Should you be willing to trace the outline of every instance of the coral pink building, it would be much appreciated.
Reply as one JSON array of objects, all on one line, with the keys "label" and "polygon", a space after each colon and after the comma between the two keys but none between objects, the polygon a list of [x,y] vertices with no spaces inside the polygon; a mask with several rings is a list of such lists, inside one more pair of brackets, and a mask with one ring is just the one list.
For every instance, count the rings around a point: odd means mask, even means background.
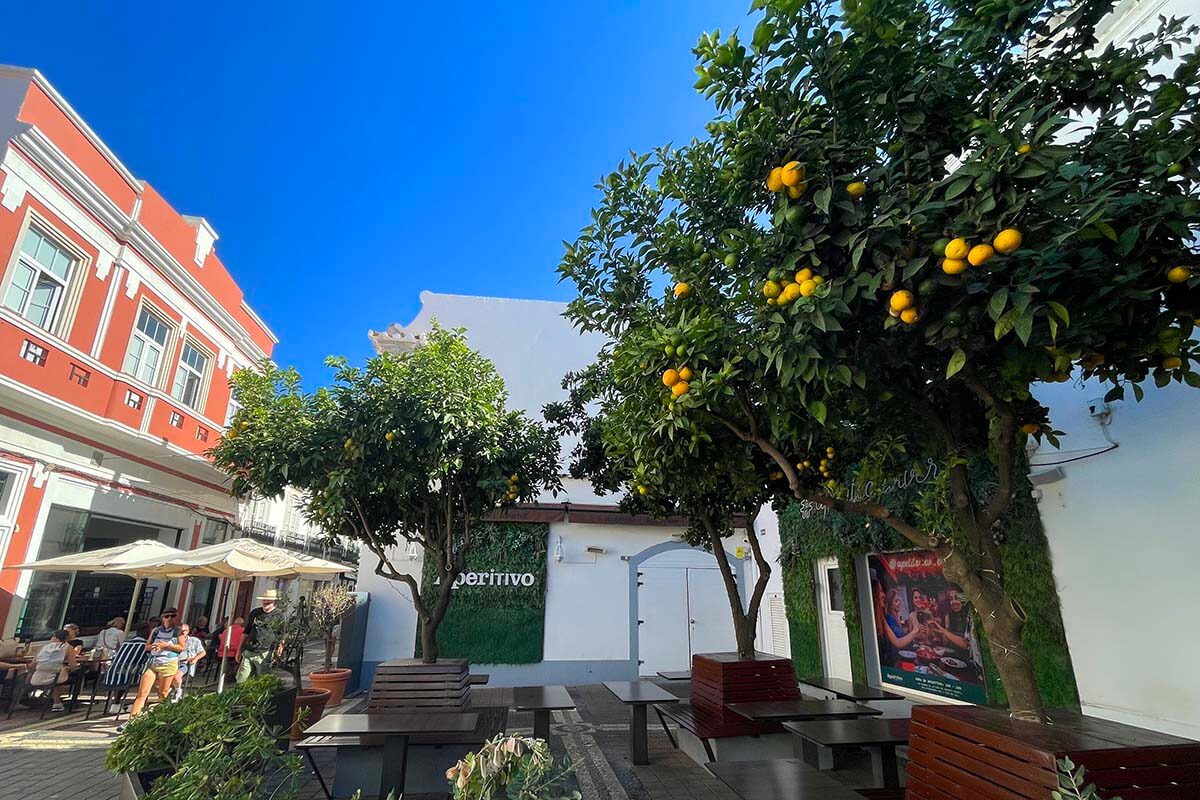
[{"label": "coral pink building", "polygon": [[[151,537],[185,549],[225,538],[238,511],[221,475],[203,455],[221,434],[231,411],[228,375],[270,355],[277,338],[245,302],[241,290],[214,251],[217,233],[204,218],[179,214],[149,182],[136,178],[43,76],[34,70],[0,67],[0,562],[4,565]],[[134,581],[118,576],[36,573],[7,569],[0,572],[0,625],[3,633],[36,636],[73,620],[86,632],[128,608]],[[139,617],[176,603],[192,616],[211,611],[217,587],[208,581],[148,582]]]}]

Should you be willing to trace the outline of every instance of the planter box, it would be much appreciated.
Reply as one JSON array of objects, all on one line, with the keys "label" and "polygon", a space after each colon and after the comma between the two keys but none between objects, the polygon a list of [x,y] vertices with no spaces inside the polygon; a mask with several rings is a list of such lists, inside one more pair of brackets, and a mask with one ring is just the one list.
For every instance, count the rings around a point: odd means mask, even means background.
[{"label": "planter box", "polygon": [[1058,786],[1056,762],[1065,756],[1086,768],[1085,780],[1096,785],[1102,798],[1120,797],[1124,800],[1193,800],[1200,797],[1200,743],[1068,711],[1050,711],[1051,726],[1013,720],[1006,711],[972,706],[918,706],[913,708],[908,771],[907,800],[975,800],[979,798],[1046,800]]},{"label": "planter box", "polygon": [[745,736],[782,732],[782,726],[776,723],[755,723],[727,709],[726,703],[738,702],[794,700],[801,698],[791,659],[757,652],[754,659],[741,660],[736,653],[695,654],[692,664],[691,704],[696,710],[698,719],[703,719],[705,738]]},{"label": "planter box", "polygon": [[392,713],[407,711],[460,713],[468,710],[471,705],[471,687],[468,661],[460,659],[448,659],[429,665],[417,659],[395,659],[380,663],[376,669],[367,704],[367,713]]}]

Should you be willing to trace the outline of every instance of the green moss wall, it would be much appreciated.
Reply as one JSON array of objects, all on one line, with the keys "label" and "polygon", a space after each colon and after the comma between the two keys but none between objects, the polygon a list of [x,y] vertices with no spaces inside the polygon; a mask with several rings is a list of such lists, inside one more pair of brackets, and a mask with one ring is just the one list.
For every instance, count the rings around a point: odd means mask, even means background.
[{"label": "green moss wall", "polygon": [[[913,549],[911,544],[890,529],[859,517],[830,514],[804,518],[798,505],[789,506],[780,516],[782,574],[794,665],[798,676],[819,675],[822,669],[813,560],[836,556],[842,571],[847,624],[851,643],[851,662],[855,680],[864,680],[866,675],[862,614],[858,602],[855,557],[873,552]],[[1002,546],[1007,588],[1029,615],[1022,637],[1034,661],[1035,676],[1046,705],[1078,710],[1078,695],[1065,637],[1047,542],[1036,504],[1025,487],[1007,516]],[[979,625],[975,626],[983,646],[989,703],[1003,703],[1007,700]]]},{"label": "green moss wall", "polygon": [[[534,663],[543,661],[548,524],[485,523],[473,531],[474,540],[466,562],[466,572],[529,574],[534,576],[534,585],[461,585],[455,589],[446,615],[438,629],[439,657],[464,658],[476,664],[511,664]],[[423,576],[423,592],[430,592],[437,574],[427,558]],[[419,631],[416,652],[420,655]]]}]

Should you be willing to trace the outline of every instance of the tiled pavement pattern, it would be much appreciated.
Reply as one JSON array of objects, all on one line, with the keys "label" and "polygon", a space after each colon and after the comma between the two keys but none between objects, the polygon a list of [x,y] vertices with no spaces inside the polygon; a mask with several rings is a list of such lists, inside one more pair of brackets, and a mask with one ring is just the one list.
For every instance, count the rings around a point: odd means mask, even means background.
[{"label": "tiled pavement pattern", "polygon": [[[672,748],[652,713],[649,742],[650,766],[632,766],[628,749],[628,711],[599,684],[569,688],[578,708],[573,712],[555,712],[552,728],[552,746],[556,756],[569,755],[576,767],[575,783],[586,800],[735,800],[737,796],[681,752]],[[114,735],[112,717],[84,722],[81,712],[37,724],[35,714],[19,710],[10,724],[0,723],[0,800],[80,800],[118,800],[115,779],[103,771],[104,752]],[[532,727],[532,714],[509,713],[509,731],[530,734]],[[299,800],[323,800],[323,795],[315,778],[308,775]],[[317,756],[323,774],[329,782],[334,772],[333,753],[320,751]],[[670,692],[686,694],[687,683],[663,683]],[[857,770],[834,775],[856,783],[863,775]],[[346,700],[338,710],[349,713],[361,700]]]}]

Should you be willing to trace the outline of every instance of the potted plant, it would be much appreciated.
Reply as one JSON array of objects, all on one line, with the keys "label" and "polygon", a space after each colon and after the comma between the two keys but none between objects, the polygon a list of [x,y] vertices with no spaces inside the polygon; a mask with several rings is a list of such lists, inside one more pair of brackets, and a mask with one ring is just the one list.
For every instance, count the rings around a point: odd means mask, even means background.
[{"label": "potted plant", "polygon": [[309,605],[309,610],[312,628],[321,634],[325,648],[324,666],[320,669],[309,673],[309,681],[313,686],[329,690],[330,694],[326,704],[336,706],[342,701],[346,685],[352,674],[352,669],[333,666],[334,652],[338,641],[336,634],[341,618],[355,607],[355,598],[341,585],[330,585],[313,592]]},{"label": "potted plant", "polygon": [[121,799],[145,798],[201,797],[228,800],[265,797],[267,781],[280,789],[272,794],[276,798],[293,798],[302,769],[299,756],[289,755],[278,745],[280,730],[271,724],[282,685],[276,676],[257,676],[220,694],[187,695],[177,703],[161,703],[131,720],[109,750],[105,768],[119,774]]},{"label": "potted plant", "polygon": [[286,595],[280,599],[275,613],[263,618],[273,632],[276,645],[269,663],[271,671],[296,687],[294,711],[292,717],[290,737],[293,741],[299,740],[308,726],[321,719],[331,693],[329,689],[302,685],[300,671],[305,645],[313,631],[313,617],[302,604],[294,605]]},{"label": "potted plant", "polygon": [[556,763],[551,753],[549,745],[545,740],[501,734],[484,744],[479,752],[469,754],[446,772],[454,800],[580,800],[582,796],[577,790],[566,790],[565,786],[574,769],[567,759]]}]

